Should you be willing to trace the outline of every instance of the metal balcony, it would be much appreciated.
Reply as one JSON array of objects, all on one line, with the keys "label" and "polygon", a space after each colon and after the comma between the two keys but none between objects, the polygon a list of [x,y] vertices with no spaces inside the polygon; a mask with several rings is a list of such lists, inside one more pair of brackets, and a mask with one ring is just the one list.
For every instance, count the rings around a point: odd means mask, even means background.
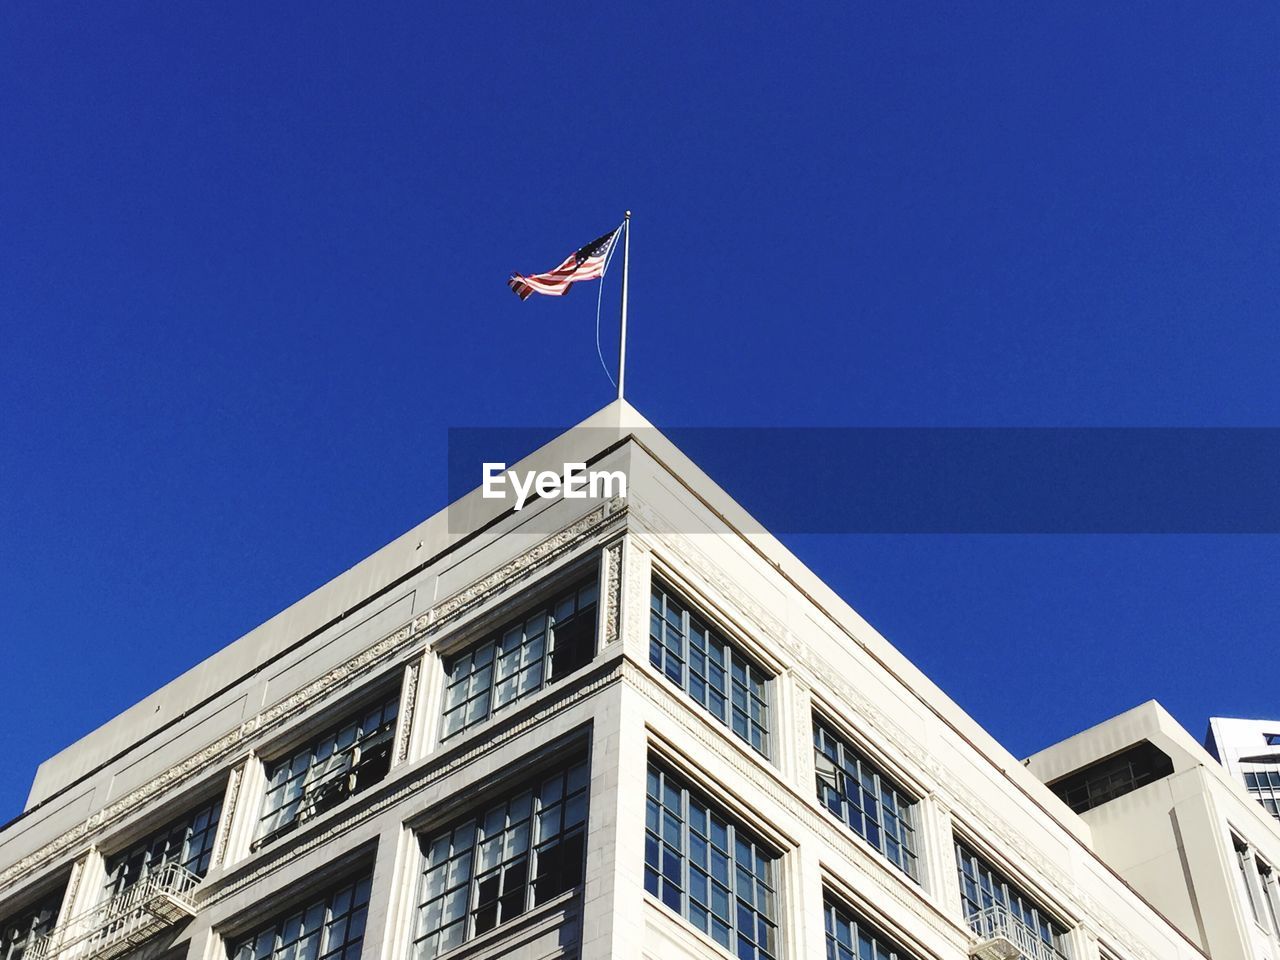
[{"label": "metal balcony", "polygon": [[199,877],[176,862],[164,865],[125,890],[86,912],[70,919],[45,936],[34,941],[25,954],[25,960],[108,960],[123,955],[166,928],[195,914],[196,908],[192,895],[200,882]]},{"label": "metal balcony", "polygon": [[1058,948],[1042,939],[1038,932],[1013,915],[1004,906],[993,906],[968,917],[969,926],[979,936],[979,942],[969,950],[969,955],[976,960],[1070,960]]}]

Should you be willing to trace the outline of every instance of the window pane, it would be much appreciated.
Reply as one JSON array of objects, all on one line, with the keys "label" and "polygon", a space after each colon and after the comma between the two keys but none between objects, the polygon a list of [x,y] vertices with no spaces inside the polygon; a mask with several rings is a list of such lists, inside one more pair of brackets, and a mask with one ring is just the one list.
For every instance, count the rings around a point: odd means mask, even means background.
[{"label": "window pane", "polygon": [[233,960],[325,960],[331,957],[358,958],[361,950],[372,877],[366,876],[338,887],[296,909],[286,912],[257,930],[227,941],[228,956]]},{"label": "window pane", "polygon": [[[651,763],[648,770],[645,881],[646,889],[697,928],[747,960],[776,957],[775,869],[777,857],[759,844],[747,830],[719,815],[695,792],[661,766]],[[688,889],[683,886],[687,875]]]},{"label": "window pane", "polygon": [[651,586],[650,661],[653,666],[682,688],[696,703],[762,755],[768,756],[769,705],[768,700],[770,677],[743,653],[708,626],[663,587],[655,583]]},{"label": "window pane", "polygon": [[342,803],[345,799],[384,779],[390,766],[400,695],[398,686],[395,691],[346,718],[305,747],[269,765],[266,772],[269,788],[265,796],[254,848],[260,848],[282,834]]},{"label": "window pane", "polygon": [[495,713],[525,697],[530,696],[589,662],[595,653],[597,609],[594,574],[508,624],[471,649],[449,662],[441,740],[446,740],[490,718]]},{"label": "window pane", "polygon": [[0,960],[20,960],[35,940],[48,934],[53,930],[65,890],[60,888],[44,898],[14,914],[0,918]]},{"label": "window pane", "polygon": [[827,953],[828,960],[912,960],[911,956],[901,951],[874,929],[869,927],[851,911],[828,898],[825,904]]},{"label": "window pane", "polygon": [[185,871],[202,878],[208,871],[221,811],[221,796],[189,811],[130,848],[105,858],[106,875],[104,896],[109,897],[122,893],[144,878],[159,874],[171,864],[175,864],[166,879],[172,882],[183,882],[175,871]]},{"label": "window pane", "polygon": [[1045,944],[1047,956],[1064,957],[1066,930],[1033,901],[962,841],[956,840],[957,867],[960,873],[963,904],[967,922],[978,935],[990,935],[993,930],[1007,930],[1010,939],[1025,938]]},{"label": "window pane", "polygon": [[544,775],[484,809],[480,816],[432,836],[418,838],[423,854],[414,932],[413,957],[430,958],[581,885],[585,850],[586,796],[589,786],[586,762],[579,762],[549,777]]},{"label": "window pane", "polygon": [[820,802],[843,820],[856,833],[868,841],[892,863],[911,877],[916,878],[915,800],[898,790],[857,749],[816,716],[813,721],[817,795]]}]

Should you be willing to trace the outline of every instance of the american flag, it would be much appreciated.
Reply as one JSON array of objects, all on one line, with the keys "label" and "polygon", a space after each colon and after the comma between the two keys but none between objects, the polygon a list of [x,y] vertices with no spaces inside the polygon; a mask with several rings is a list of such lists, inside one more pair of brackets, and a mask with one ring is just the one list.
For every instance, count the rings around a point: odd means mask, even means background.
[{"label": "american flag", "polygon": [[575,282],[601,278],[611,248],[621,228],[621,226],[578,249],[553,270],[544,273],[525,276],[516,273],[508,281],[508,285],[522,301],[534,293],[555,296],[564,296]]}]

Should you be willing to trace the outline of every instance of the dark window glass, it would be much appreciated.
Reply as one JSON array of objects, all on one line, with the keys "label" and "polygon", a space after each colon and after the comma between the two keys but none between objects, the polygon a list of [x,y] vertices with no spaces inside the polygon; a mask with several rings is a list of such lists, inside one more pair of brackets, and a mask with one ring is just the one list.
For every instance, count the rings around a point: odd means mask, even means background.
[{"label": "dark window glass", "polygon": [[442,739],[447,739],[482,722],[504,708],[558,680],[589,662],[595,653],[597,584],[594,577],[562,592],[550,602],[542,604],[447,663]]},{"label": "dark window glass", "polygon": [[1169,757],[1151,743],[1142,741],[1113,756],[1094,763],[1050,784],[1050,789],[1078,814],[1124,795],[1140,787],[1172,774],[1173,766]]},{"label": "dark window glass", "polygon": [[367,875],[310,900],[303,906],[285,913],[256,931],[228,942],[229,960],[358,960],[361,954],[372,877]]},{"label": "dark window glass", "polygon": [[741,960],[777,957],[776,855],[754,839],[750,832],[725,816],[661,766],[650,764],[647,777],[645,889]]},{"label": "dark window glass", "polygon": [[133,846],[106,858],[105,895],[109,897],[123,893],[144,878],[158,874],[166,865],[173,864],[200,879],[208,872],[221,811],[221,796],[188,812]]},{"label": "dark window glass", "polygon": [[400,695],[398,688],[394,693],[349,717],[310,743],[266,766],[267,788],[254,848],[260,848],[284,833],[338,805],[351,796],[382,780],[389,770]]},{"label": "dark window glass", "polygon": [[989,937],[994,933],[1001,933],[1026,949],[1037,949],[1046,958],[1065,958],[1065,928],[1048,916],[1046,912],[962,841],[956,840],[956,851],[965,917],[970,927],[981,937]]},{"label": "dark window glass", "polygon": [[58,913],[65,890],[60,890],[11,915],[0,919],[0,960],[21,960],[34,941],[51,933],[57,921]]},{"label": "dark window glass", "polygon": [[827,960],[912,960],[912,957],[891,944],[873,928],[869,927],[851,911],[828,899],[825,905],[826,954]]},{"label": "dark window glass", "polygon": [[1280,769],[1253,769],[1243,773],[1244,786],[1262,804],[1269,814],[1280,819]]},{"label": "dark window glass", "polygon": [[582,884],[589,776],[586,761],[525,784],[520,790],[448,830],[419,838],[423,861],[413,939],[413,960],[428,960]]},{"label": "dark window glass", "polygon": [[738,649],[713,631],[672,594],[655,583],[651,592],[650,660],[652,665],[680,687],[705,710],[763,755],[769,755],[769,676]]},{"label": "dark window glass", "polygon": [[917,859],[914,823],[914,800],[896,788],[879,770],[827,725],[814,718],[814,741],[818,799],[824,805],[910,877],[917,878]]}]

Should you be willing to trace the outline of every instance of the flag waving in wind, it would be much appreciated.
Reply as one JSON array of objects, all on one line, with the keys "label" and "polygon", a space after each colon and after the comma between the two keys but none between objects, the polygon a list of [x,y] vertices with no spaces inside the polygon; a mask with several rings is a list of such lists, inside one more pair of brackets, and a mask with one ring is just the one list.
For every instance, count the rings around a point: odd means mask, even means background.
[{"label": "flag waving in wind", "polygon": [[590,242],[573,253],[558,266],[549,272],[526,276],[514,273],[507,283],[522,301],[534,293],[555,296],[564,296],[575,282],[602,278],[609,254],[622,226]]}]

